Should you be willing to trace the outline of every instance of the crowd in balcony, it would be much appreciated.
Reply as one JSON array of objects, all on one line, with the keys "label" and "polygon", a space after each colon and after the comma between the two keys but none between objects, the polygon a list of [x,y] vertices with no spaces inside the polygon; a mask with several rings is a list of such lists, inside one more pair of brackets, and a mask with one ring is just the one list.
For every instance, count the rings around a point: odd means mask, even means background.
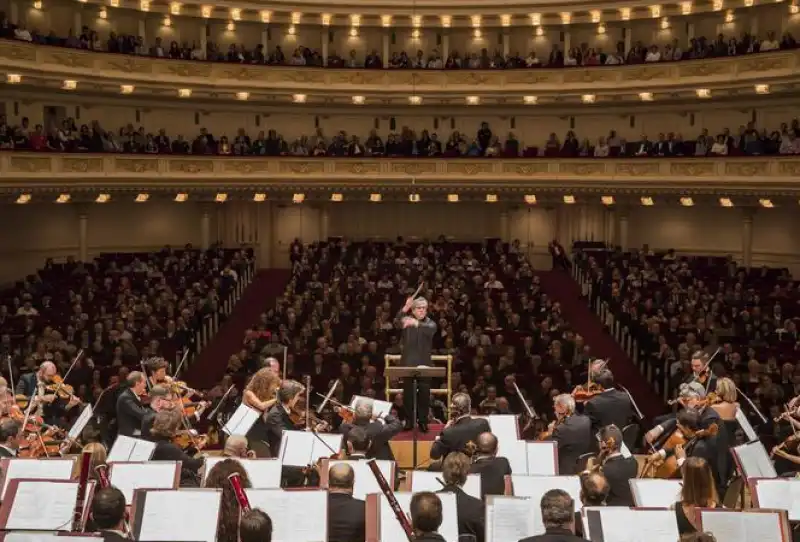
[{"label": "crowd in balcony", "polygon": [[596,158],[619,157],[741,156],[800,154],[800,121],[795,119],[771,132],[757,128],[753,122],[741,126],[735,133],[727,129],[713,136],[704,128],[694,140],[685,140],[680,133],[661,133],[651,140],[645,133],[636,141],[626,141],[613,130],[593,143],[587,138],[579,139],[573,130],[568,131],[563,140],[552,132],[542,145],[524,145],[512,131],[503,139],[484,121],[473,136],[454,130],[443,142],[434,131],[424,130],[419,134],[407,127],[389,133],[384,140],[374,129],[364,139],[341,130],[330,138],[319,128],[313,136],[303,136],[289,143],[274,129],[259,132],[253,139],[242,129],[231,139],[224,135],[217,137],[203,127],[192,139],[168,135],[163,128],[155,134],[130,124],[115,131],[107,130],[97,121],[79,126],[72,118],[64,119],[60,126],[46,131],[42,125],[31,127],[28,118],[22,118],[20,125],[10,125],[4,115],[0,115],[0,150],[18,150],[42,152],[72,152],[239,156],[348,157],[436,157],[453,158],[506,157],[592,157]]},{"label": "crowd in balcony", "polygon": [[462,54],[454,50],[445,56],[437,49],[427,53],[421,50],[410,54],[405,51],[393,51],[390,58],[382,58],[376,49],[361,58],[354,49],[342,57],[333,50],[325,60],[320,51],[300,45],[292,52],[284,52],[280,45],[269,52],[262,43],[252,47],[233,43],[226,47],[208,40],[205,49],[196,42],[167,42],[157,36],[151,45],[146,44],[142,37],[111,32],[107,40],[102,40],[97,32],[86,25],[65,37],[28,28],[23,24],[12,25],[4,13],[0,11],[0,37],[41,44],[88,50],[186,60],[204,60],[235,63],[342,68],[391,69],[506,69],[546,67],[551,68],[649,63],[742,55],[797,47],[797,43],[791,32],[786,32],[778,39],[774,32],[768,32],[764,40],[745,32],[738,38],[720,34],[714,39],[699,37],[692,38],[687,47],[681,47],[677,39],[663,46],[635,42],[626,52],[625,42],[619,41],[611,52],[591,47],[586,43],[563,52],[558,44],[554,44],[547,58],[539,58],[534,50],[527,55],[518,52],[506,55],[499,51],[492,52],[486,48]]}]

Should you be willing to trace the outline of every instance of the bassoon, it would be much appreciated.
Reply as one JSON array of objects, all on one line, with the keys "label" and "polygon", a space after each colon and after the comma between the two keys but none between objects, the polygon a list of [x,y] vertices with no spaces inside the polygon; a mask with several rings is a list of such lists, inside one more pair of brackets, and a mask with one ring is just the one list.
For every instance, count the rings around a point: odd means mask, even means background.
[{"label": "bassoon", "polygon": [[240,473],[231,473],[228,478],[233,488],[236,499],[240,507],[242,514],[249,512],[251,508],[250,504],[241,482]]},{"label": "bassoon", "polygon": [[92,451],[84,451],[81,456],[81,462],[80,467],[78,488],[72,526],[72,532],[83,532],[83,526],[84,506],[86,498],[86,494],[91,465],[92,455]]},{"label": "bassoon", "polygon": [[369,459],[367,464],[375,477],[382,492],[387,499],[393,512],[404,531],[409,542],[414,542],[414,532],[411,523],[398,502],[391,487],[383,475],[378,466],[375,459]]}]

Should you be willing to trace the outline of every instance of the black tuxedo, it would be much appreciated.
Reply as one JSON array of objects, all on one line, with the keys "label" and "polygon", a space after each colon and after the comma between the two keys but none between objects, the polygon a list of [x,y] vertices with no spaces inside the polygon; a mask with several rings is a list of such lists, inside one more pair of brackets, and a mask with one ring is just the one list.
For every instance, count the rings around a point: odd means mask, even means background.
[{"label": "black tuxedo", "polygon": [[450,452],[463,452],[468,442],[476,442],[479,435],[482,433],[491,431],[488,421],[484,418],[474,418],[466,416],[454,422],[452,426],[445,428],[442,432],[439,439],[433,443],[430,453],[430,458],[434,460],[446,457]]},{"label": "black tuxedo", "polygon": [[15,390],[18,395],[23,395],[29,398],[36,394],[37,390],[37,373],[33,372],[24,374],[20,377]]},{"label": "black tuxedo", "polygon": [[511,467],[506,457],[478,457],[472,465],[470,469],[470,473],[478,473],[481,477],[481,485],[482,499],[487,495],[503,495],[505,492],[505,476],[512,474]]},{"label": "black tuxedo", "polygon": [[151,431],[157,412],[150,407],[147,407],[147,411],[146,411],[142,420],[141,429],[141,434],[142,438],[150,440],[151,438]]},{"label": "black tuxedo", "polygon": [[329,493],[328,498],[328,542],[364,542],[366,537],[365,530],[365,502],[354,498],[350,495],[337,493]]},{"label": "black tuxedo", "polygon": [[558,447],[558,475],[573,475],[578,473],[578,459],[581,455],[592,451],[594,441],[591,430],[591,422],[588,416],[573,414],[557,425],[552,434],[552,440],[556,442]]},{"label": "black tuxedo", "polygon": [[609,485],[609,493],[606,502],[607,506],[634,506],[629,480],[637,477],[638,471],[638,465],[637,460],[633,457],[625,458],[621,455],[611,457],[604,462],[603,469],[603,473],[607,480]]},{"label": "black tuxedo", "polygon": [[267,443],[270,448],[271,456],[275,458],[279,457],[280,448],[283,431],[294,429],[294,425],[284,406],[280,404],[275,404],[268,412],[266,416],[266,431]]},{"label": "black tuxedo", "polygon": [[414,539],[415,542],[445,542],[445,540],[440,534],[436,533],[425,533],[418,536],[415,536]]},{"label": "black tuxedo", "polygon": [[144,418],[149,408],[143,405],[131,388],[127,388],[119,395],[116,405],[117,414],[118,434],[131,437],[137,437],[141,436],[141,429]]},{"label": "black tuxedo", "polygon": [[589,542],[589,541],[574,534],[567,529],[551,528],[547,528],[545,534],[524,538],[518,542]]},{"label": "black tuxedo", "polygon": [[349,431],[355,426],[360,426],[364,428],[371,442],[368,457],[380,460],[395,460],[389,441],[403,429],[403,424],[396,417],[387,414],[385,417],[385,423],[378,421],[372,421],[366,424],[357,423],[353,424],[343,423],[340,428],[346,442]]},{"label": "black tuxedo", "polygon": [[[413,314],[400,312],[397,318],[402,329],[401,340],[403,348],[400,364],[407,367],[414,367],[420,365],[431,365],[431,353],[433,340],[437,327],[434,321],[428,317],[420,321],[417,327],[402,328],[402,318],[407,317],[413,318]],[[417,410],[417,423],[422,426],[427,426],[430,403],[430,382],[428,378],[417,379],[417,392],[416,396]],[[407,423],[413,424],[414,393],[413,378],[403,378],[403,397]]]},{"label": "black tuxedo", "polygon": [[102,540],[105,542],[130,542],[130,539],[123,536],[116,532],[112,531],[104,530],[106,531],[99,531],[102,535]]},{"label": "black tuxedo", "polygon": [[485,510],[483,501],[468,494],[460,487],[448,486],[438,492],[441,493],[450,492],[455,493],[458,521],[458,535],[472,535],[476,538],[476,542],[483,542],[485,538]]},{"label": "black tuxedo", "polygon": [[628,394],[623,391],[613,388],[600,393],[585,403],[584,414],[588,416],[591,421],[592,433],[595,434],[602,428],[609,425],[614,424],[621,430],[634,418],[634,411]]},{"label": "black tuxedo", "polygon": [[198,487],[199,483],[199,470],[204,464],[204,459],[192,457],[170,440],[162,437],[158,437],[153,439],[156,444],[152,457],[153,461],[181,461],[181,477],[180,486]]}]

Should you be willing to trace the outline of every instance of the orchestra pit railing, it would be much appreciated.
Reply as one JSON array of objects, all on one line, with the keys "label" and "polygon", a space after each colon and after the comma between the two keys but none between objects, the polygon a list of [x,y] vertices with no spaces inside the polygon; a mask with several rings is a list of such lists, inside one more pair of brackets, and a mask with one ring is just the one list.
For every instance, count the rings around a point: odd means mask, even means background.
[{"label": "orchestra pit railing", "polygon": [[[449,406],[451,402],[452,392],[451,383],[453,355],[431,355],[431,362],[445,362],[447,371],[446,374],[446,387],[440,388],[431,388],[431,394],[437,396],[445,396],[447,401],[447,408],[446,409],[448,420],[450,415],[449,410]],[[391,382],[389,376],[385,376],[385,391],[386,401],[390,401],[393,394],[403,392],[402,388],[391,388]],[[387,368],[394,362],[400,361],[403,356],[394,354],[385,354],[385,367]],[[404,396],[404,401],[407,399]]]}]

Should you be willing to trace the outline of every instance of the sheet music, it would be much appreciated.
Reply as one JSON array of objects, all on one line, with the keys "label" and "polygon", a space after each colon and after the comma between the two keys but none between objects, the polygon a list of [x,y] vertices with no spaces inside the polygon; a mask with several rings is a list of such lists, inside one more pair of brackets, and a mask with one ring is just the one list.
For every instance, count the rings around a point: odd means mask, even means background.
[{"label": "sheet music", "polygon": [[342,447],[343,443],[343,434],[323,433],[316,433],[316,437],[314,439],[311,456],[311,463],[314,464],[321,458],[328,458],[334,454],[338,454]]},{"label": "sheet music", "polygon": [[502,446],[503,441],[514,441],[519,440],[518,435],[518,420],[516,415],[510,414],[497,414],[493,415],[483,416],[489,423],[491,432],[498,438],[499,445]]},{"label": "sheet music", "polygon": [[[380,488],[374,475],[365,461],[339,460],[331,460],[329,463],[329,468],[338,463],[346,463],[352,466],[354,470],[355,478],[353,497],[359,499],[364,500],[367,494],[374,493],[382,493]],[[392,473],[394,462],[386,460],[377,460],[376,463],[384,477],[392,487],[394,485],[394,481]]]},{"label": "sheet music", "polygon": [[[385,496],[381,492],[379,496],[380,506],[380,542],[407,542],[408,539]],[[458,521],[456,503],[456,497],[454,493],[439,493],[439,497],[442,503],[442,511],[443,521],[438,531],[446,542],[458,542]],[[402,510],[410,519],[410,502],[413,494],[408,492],[396,492],[395,495]]]},{"label": "sheet music", "polygon": [[178,540],[191,540],[201,542],[216,542],[217,528],[221,497],[221,489],[183,489],[182,490],[146,491],[144,505],[144,509],[141,514],[141,524],[138,529],[139,533],[137,539],[158,542],[168,542]]},{"label": "sheet music", "polygon": [[552,489],[561,489],[565,491],[572,497],[575,502],[576,511],[581,510],[580,491],[580,481],[578,476],[529,476],[512,474],[511,477],[515,496],[528,497],[537,505],[533,507],[534,534],[544,534],[545,531],[541,514],[541,509],[539,504],[544,493]]},{"label": "sheet music", "polygon": [[529,470],[527,442],[519,440],[512,440],[507,436],[502,439],[498,440],[498,449],[497,456],[506,458],[510,465],[513,473],[528,474]]},{"label": "sheet music", "polygon": [[[419,470],[414,470],[411,474],[411,492],[416,493],[426,491],[436,492],[440,491],[443,487],[439,480],[443,480],[441,473],[431,471]],[[482,499],[481,490],[481,478],[479,474],[468,474],[466,482],[463,487],[464,492],[478,499]]]},{"label": "sheet music", "polygon": [[672,506],[677,502],[681,500],[682,484],[682,480],[656,479],[637,479],[629,479],[629,481],[635,506],[639,507],[656,508],[668,508]]},{"label": "sheet music", "polygon": [[150,441],[119,435],[113,445],[108,455],[107,463],[118,462],[145,462],[150,460],[155,449],[156,444]]},{"label": "sheet music", "polygon": [[[341,449],[343,435],[337,434],[319,433],[315,434],[307,431],[283,431],[282,438],[280,456],[282,464],[286,466],[301,467],[316,463],[317,459],[329,457]],[[328,446],[319,441],[324,441]]]},{"label": "sheet music", "polygon": [[[675,510],[637,510],[626,507],[592,507],[585,511],[587,522],[591,527],[588,538],[602,540],[606,542],[641,542],[645,539],[649,542],[675,542],[680,538]],[[594,525],[599,525],[601,533],[595,533]]]},{"label": "sheet music", "polygon": [[[526,442],[527,470],[527,475],[536,475],[553,476],[557,474],[557,444],[554,442]],[[512,472],[521,474],[524,472],[515,470],[512,465]]]},{"label": "sheet music", "polygon": [[773,464],[766,450],[760,441],[757,441],[737,446],[731,449],[736,456],[743,472],[744,479],[755,478],[777,478],[777,473]]},{"label": "sheet music", "polygon": [[[282,469],[281,461],[276,459],[243,459],[235,458],[241,464],[247,473],[253,488],[262,489],[280,489],[280,485]],[[203,478],[203,483],[211,470],[216,464],[226,459],[225,457],[206,457]]]},{"label": "sheet music", "polygon": [[9,465],[7,470],[0,500],[4,499],[9,482],[14,479],[58,480],[70,480],[75,463],[75,459],[51,459],[43,460],[14,458],[9,461]]},{"label": "sheet music", "polygon": [[535,527],[533,515],[533,508],[539,508],[539,504],[528,498],[507,496],[500,496],[488,495],[486,503],[486,542],[497,542],[516,541],[534,535]]},{"label": "sheet music", "polygon": [[800,521],[800,479],[794,478],[777,478],[768,480],[758,480],[755,484],[755,490],[760,508],[782,509],[787,511],[790,521]]},{"label": "sheet music", "polygon": [[390,414],[393,406],[392,402],[378,400],[363,396],[354,395],[351,400],[350,407],[355,409],[358,403],[363,402],[371,403],[373,407],[373,416],[381,416],[386,414]]},{"label": "sheet music", "polygon": [[71,529],[75,510],[78,488],[78,483],[59,483],[55,484],[48,481],[20,481],[12,504],[6,526],[9,530],[45,530],[54,531]]},{"label": "sheet music", "polygon": [[221,430],[230,436],[246,436],[261,413],[242,403],[241,403],[228,420]]},{"label": "sheet music", "polygon": [[56,532],[47,533],[45,532],[21,532],[7,532],[2,542],[98,542],[103,540],[101,536],[71,536],[67,537],[61,536]]},{"label": "sheet music", "polygon": [[109,478],[110,483],[121,491],[125,495],[126,504],[131,504],[135,489],[177,489],[175,477],[176,471],[180,466],[178,461],[153,461],[142,463],[116,463],[111,466]]},{"label": "sheet music", "polygon": [[77,440],[88,423],[92,419],[93,413],[92,405],[87,404],[68,432],[67,437],[68,439]]},{"label": "sheet music", "polygon": [[781,523],[777,512],[714,511],[703,510],[701,514],[703,531],[712,533],[718,541],[733,542],[774,541],[782,541]]},{"label": "sheet music", "polygon": [[742,410],[739,406],[736,413],[735,418],[738,423],[747,437],[749,443],[751,442],[759,440],[758,436],[754,429],[747,418],[746,414]]},{"label": "sheet music", "polygon": [[328,512],[328,492],[324,490],[292,491],[286,491],[279,489],[247,489],[246,493],[252,508],[258,508],[267,513],[273,522],[272,542],[326,542],[327,538]]}]

